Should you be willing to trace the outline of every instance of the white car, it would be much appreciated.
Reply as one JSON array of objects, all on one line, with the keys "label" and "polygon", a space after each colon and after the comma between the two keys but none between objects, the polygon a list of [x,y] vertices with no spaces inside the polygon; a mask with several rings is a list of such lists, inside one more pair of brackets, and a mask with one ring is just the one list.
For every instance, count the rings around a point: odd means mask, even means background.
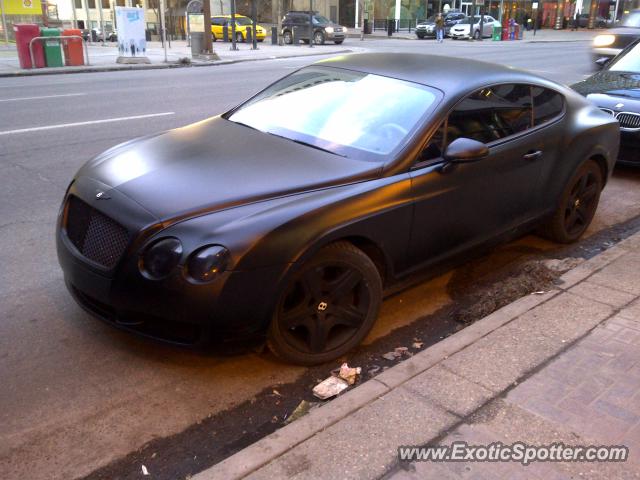
[{"label": "white car", "polygon": [[[463,20],[459,23],[453,26],[449,32],[449,36],[454,39],[462,38],[467,39],[471,38],[480,39],[481,35],[480,30],[480,16],[474,16],[472,21],[472,17],[469,17]],[[492,36],[494,26],[500,26],[500,23],[491,16],[484,14],[483,21],[482,37],[488,38]],[[471,33],[471,24],[473,20],[473,33]]]}]

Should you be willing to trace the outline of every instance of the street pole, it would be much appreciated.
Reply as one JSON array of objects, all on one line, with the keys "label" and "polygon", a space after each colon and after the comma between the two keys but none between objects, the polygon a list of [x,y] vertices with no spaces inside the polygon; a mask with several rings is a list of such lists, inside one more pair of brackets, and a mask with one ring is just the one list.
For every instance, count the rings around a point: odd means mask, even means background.
[{"label": "street pole", "polygon": [[312,48],[313,46],[313,0],[309,0],[309,12],[310,10],[309,17],[309,47]]},{"label": "street pole", "polygon": [[257,9],[256,0],[252,0],[251,6],[252,24],[252,50],[258,50],[257,41]]},{"label": "street pole", "polygon": [[70,0],[71,5],[72,9],[73,21],[73,27],[77,29],[77,17],[75,4],[75,0]]},{"label": "street pole", "polygon": [[99,18],[101,34],[103,45],[104,47],[105,41],[104,23],[103,20],[103,0],[96,0],[96,5],[98,8],[99,14]]},{"label": "street pole", "polygon": [[9,40],[7,27],[6,20],[5,11],[4,0],[0,0],[0,9],[2,12],[2,23],[6,45],[8,46],[9,44]]},{"label": "street pole", "polygon": [[164,48],[164,62],[167,63],[167,45],[166,36],[165,13],[165,4],[164,0],[160,0],[160,10],[161,22],[162,36],[162,40]]},{"label": "street pole", "polygon": [[230,49],[234,51],[239,49],[238,48],[236,42],[236,5],[235,0],[231,0],[231,6],[232,40],[232,44]]},{"label": "street pole", "polygon": [[281,46],[283,45],[282,32],[282,1],[284,0],[276,0],[277,2],[277,29],[278,45]]},{"label": "street pole", "polygon": [[88,0],[83,0],[84,2],[85,12],[86,18],[85,29],[87,29],[89,33],[89,43],[93,43],[93,39],[92,30],[90,26],[90,21],[88,4]]},{"label": "street pole", "polygon": [[202,50],[202,54],[207,55],[213,54],[212,47],[211,17],[211,11],[210,0],[203,0],[204,29]]}]

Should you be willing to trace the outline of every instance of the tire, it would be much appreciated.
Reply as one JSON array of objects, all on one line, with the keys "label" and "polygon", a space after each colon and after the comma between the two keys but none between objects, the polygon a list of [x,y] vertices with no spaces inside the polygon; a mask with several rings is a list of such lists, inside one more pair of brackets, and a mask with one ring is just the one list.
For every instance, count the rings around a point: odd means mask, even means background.
[{"label": "tire", "polygon": [[417,34],[416,35],[418,39],[424,39],[425,37],[425,35]]},{"label": "tire", "polygon": [[559,205],[553,215],[542,229],[542,235],[551,240],[560,243],[571,243],[577,241],[588,228],[595,214],[603,186],[603,175],[600,167],[595,161],[590,159],[581,165],[568,182],[562,194]]},{"label": "tire", "polygon": [[313,37],[313,41],[315,45],[324,45],[325,41],[325,37],[323,33],[319,31],[318,31],[314,33]]},{"label": "tire", "polygon": [[342,43],[345,41],[343,40],[337,40],[333,42],[337,45],[343,44]]},{"label": "tire", "polygon": [[480,31],[475,31],[473,35],[473,39],[476,40],[480,40],[481,36]]},{"label": "tire", "polygon": [[217,39],[216,35],[212,33],[212,41],[215,42],[217,41]]},{"label": "tire", "polygon": [[287,30],[283,32],[283,39],[284,43],[289,45],[293,43],[293,37],[291,32]]},{"label": "tire", "polygon": [[366,254],[348,242],[336,242],[323,248],[291,276],[279,299],[271,320],[267,336],[267,345],[274,354],[284,361],[300,365],[313,365],[330,361],[340,357],[359,344],[370,331],[378,316],[382,298],[382,282],[376,266]]},{"label": "tire", "polygon": [[236,32],[236,43],[243,43],[244,41],[244,37],[242,33],[240,32]]}]

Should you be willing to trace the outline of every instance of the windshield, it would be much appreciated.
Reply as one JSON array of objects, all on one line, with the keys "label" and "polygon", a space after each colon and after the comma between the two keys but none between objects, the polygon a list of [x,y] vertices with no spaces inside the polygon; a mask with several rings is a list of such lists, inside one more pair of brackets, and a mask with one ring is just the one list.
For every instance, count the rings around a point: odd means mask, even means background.
[{"label": "windshield", "polygon": [[243,26],[252,25],[252,22],[250,18],[246,17],[236,17],[236,23],[239,25]]},{"label": "windshield", "polygon": [[638,43],[623,55],[618,56],[611,64],[607,70],[614,71],[624,71],[629,72],[640,73],[640,43]]},{"label": "windshield", "polygon": [[316,24],[327,24],[332,23],[328,19],[320,15],[314,15],[313,18],[313,23]]},{"label": "windshield", "polygon": [[309,144],[336,154],[360,159],[378,161],[403,145],[405,140],[421,124],[420,120],[436,105],[436,92],[428,87],[396,79],[346,70],[323,67],[308,67],[282,79],[229,115],[228,120],[295,141]]},{"label": "windshield", "polygon": [[640,28],[640,11],[636,11],[628,14],[623,17],[621,21],[620,25],[624,27],[631,27]]}]

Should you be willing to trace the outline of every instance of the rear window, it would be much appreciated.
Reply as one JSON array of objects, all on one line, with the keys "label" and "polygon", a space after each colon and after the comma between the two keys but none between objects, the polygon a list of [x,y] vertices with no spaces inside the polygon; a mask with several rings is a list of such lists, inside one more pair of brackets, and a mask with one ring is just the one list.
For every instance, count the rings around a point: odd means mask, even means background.
[{"label": "rear window", "polygon": [[564,100],[561,94],[552,90],[541,87],[535,86],[532,89],[533,102],[534,108],[534,124],[537,125],[550,121],[562,114],[564,107]]}]

